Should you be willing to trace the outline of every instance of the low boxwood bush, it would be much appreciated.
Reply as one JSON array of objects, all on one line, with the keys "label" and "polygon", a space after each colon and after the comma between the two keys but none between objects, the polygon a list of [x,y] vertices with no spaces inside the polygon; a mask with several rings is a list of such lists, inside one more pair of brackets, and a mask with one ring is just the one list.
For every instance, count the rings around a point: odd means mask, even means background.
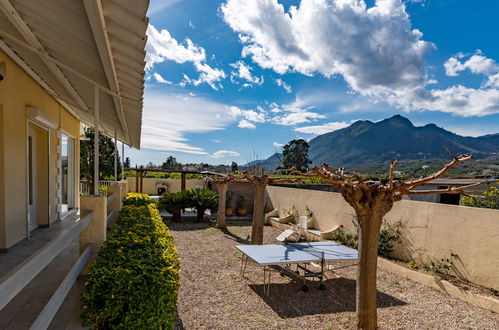
[{"label": "low boxwood bush", "polygon": [[123,203],[124,206],[128,205],[139,206],[145,206],[151,204],[156,204],[156,202],[152,199],[151,199],[149,195],[142,193],[128,193],[126,197],[124,198]]},{"label": "low boxwood bush", "polygon": [[91,268],[82,296],[83,316],[85,325],[97,329],[172,329],[175,323],[177,294],[179,287],[179,271],[180,267],[178,254],[173,244],[173,238],[159,216],[156,204],[149,204],[145,206],[128,205],[123,207],[116,223],[99,253],[95,263]]}]

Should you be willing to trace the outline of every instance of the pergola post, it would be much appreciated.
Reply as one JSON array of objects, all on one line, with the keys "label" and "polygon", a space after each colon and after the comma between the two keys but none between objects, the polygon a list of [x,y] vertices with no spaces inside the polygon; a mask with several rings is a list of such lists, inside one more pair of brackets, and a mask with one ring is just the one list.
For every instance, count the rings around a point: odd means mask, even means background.
[{"label": "pergola post", "polygon": [[226,219],[225,212],[226,200],[226,196],[228,189],[228,183],[224,182],[222,183],[215,183],[216,186],[218,191],[219,197],[218,213],[217,218],[217,222],[216,227],[221,229],[226,228]]},{"label": "pergola post", "polygon": [[144,172],[142,169],[140,172],[139,192],[142,193],[143,193],[143,178]]},{"label": "pergola post", "polygon": [[124,180],[126,179],[125,174],[125,163],[124,150],[125,150],[124,146],[124,142],[122,142],[122,179]]},{"label": "pergola post", "polygon": [[181,172],[181,191],[185,191],[186,187],[186,174],[185,172]]},{"label": "pergola post", "polygon": [[264,215],[264,206],[265,190],[266,184],[260,183],[256,183],[255,186],[254,205],[253,210],[252,229],[251,240],[251,244],[263,244],[263,237]]},{"label": "pergola post", "polygon": [[94,85],[94,195],[99,195],[99,91],[98,85]]},{"label": "pergola post", "polygon": [[114,130],[114,142],[115,146],[114,153],[114,181],[116,184],[118,180],[117,161],[118,154],[117,145],[117,137],[116,130]]},{"label": "pergola post", "polygon": [[139,175],[140,172],[137,168],[135,171],[135,192],[139,193]]}]

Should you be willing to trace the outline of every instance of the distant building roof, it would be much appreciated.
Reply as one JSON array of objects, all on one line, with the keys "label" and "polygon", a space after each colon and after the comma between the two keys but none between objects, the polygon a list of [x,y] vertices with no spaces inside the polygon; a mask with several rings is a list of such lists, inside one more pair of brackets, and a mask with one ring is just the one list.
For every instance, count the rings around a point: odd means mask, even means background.
[{"label": "distant building roof", "polygon": [[460,185],[467,185],[477,183],[495,183],[495,180],[487,179],[483,179],[473,178],[469,179],[455,178],[438,178],[426,184],[429,185],[441,185],[445,186]]}]

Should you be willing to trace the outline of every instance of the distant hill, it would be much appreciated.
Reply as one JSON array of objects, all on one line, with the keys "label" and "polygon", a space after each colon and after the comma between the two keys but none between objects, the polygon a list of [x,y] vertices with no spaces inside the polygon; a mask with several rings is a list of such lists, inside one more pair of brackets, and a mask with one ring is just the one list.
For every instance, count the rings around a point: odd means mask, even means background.
[{"label": "distant hill", "polygon": [[259,160],[250,162],[242,166],[243,168],[260,167],[265,169],[265,171],[270,172],[274,172],[277,167],[281,166],[281,161],[282,155],[278,153],[274,153],[274,154],[265,160]]},{"label": "distant hill", "polygon": [[[370,121],[357,121],[348,127],[318,136],[309,141],[310,147],[309,156],[314,164],[327,163],[336,167],[368,167],[382,164],[397,158],[404,160],[439,159],[449,160],[449,156],[445,148],[455,155],[464,153],[471,154],[479,158],[484,158],[495,155],[499,156],[499,134],[486,135],[478,137],[463,137],[432,124],[419,127],[414,126],[410,120],[400,115],[396,115],[392,117],[375,123]],[[274,164],[279,155],[274,154],[268,160],[260,161],[260,165],[271,171],[275,170]]]}]

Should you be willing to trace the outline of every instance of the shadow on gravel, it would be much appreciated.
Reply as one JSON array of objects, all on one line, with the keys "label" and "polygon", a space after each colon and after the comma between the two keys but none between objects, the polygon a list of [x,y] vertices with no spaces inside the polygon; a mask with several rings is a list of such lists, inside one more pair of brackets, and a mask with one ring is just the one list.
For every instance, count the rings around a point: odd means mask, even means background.
[{"label": "shadow on gravel", "polygon": [[184,328],[182,320],[178,314],[178,312],[177,311],[176,317],[175,324],[173,329],[176,330],[185,330],[185,326]]},{"label": "shadow on gravel", "polygon": [[[326,290],[321,292],[318,287],[318,282],[314,283],[308,283],[310,290],[306,292],[301,291],[302,283],[298,282],[270,284],[270,291],[268,295],[263,294],[263,284],[250,284],[251,289],[256,293],[282,318],[287,318],[300,317],[310,315],[335,313],[346,312],[354,312],[356,308],[355,304],[356,286],[356,280],[341,278],[325,280]],[[407,305],[407,303],[394,297],[378,291],[377,294],[377,300],[378,308]]]}]

